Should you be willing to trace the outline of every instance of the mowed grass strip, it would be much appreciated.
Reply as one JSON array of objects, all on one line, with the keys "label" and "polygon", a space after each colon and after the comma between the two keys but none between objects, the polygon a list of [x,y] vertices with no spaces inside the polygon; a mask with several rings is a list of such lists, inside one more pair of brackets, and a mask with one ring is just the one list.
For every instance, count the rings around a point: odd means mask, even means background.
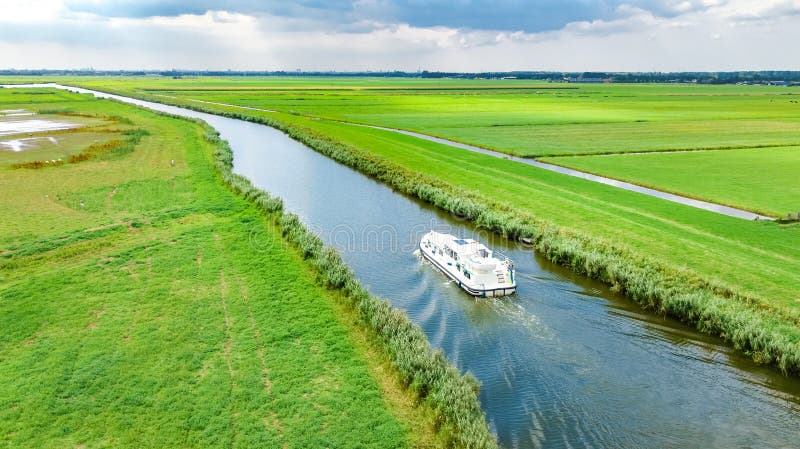
[{"label": "mowed grass strip", "polygon": [[76,164],[32,170],[3,168],[2,177],[2,248],[0,256],[0,429],[4,444],[17,447],[400,447],[436,445],[430,426],[400,388],[386,362],[340,310],[334,294],[320,286],[300,256],[267,228],[260,211],[222,186],[212,167],[211,146],[203,138],[203,129],[194,123],[163,117],[125,105],[66,94],[45,106],[69,106],[99,114],[124,116],[149,132],[129,155],[115,160],[91,160]]},{"label": "mowed grass strip", "polygon": [[727,150],[723,151],[704,151],[569,157],[544,158],[543,161],[642,185],[718,203],[729,205],[781,218],[790,214],[796,219],[800,209],[800,146],[787,147]]},{"label": "mowed grass strip", "polygon": [[426,128],[426,134],[448,136],[462,142],[474,143],[482,147],[502,150],[511,154],[530,157],[606,154],[621,154],[633,152],[665,152],[686,150],[727,149],[754,147],[763,147],[800,144],[800,120],[792,118],[780,119],[691,120],[626,122],[622,123],[597,123],[546,125],[492,126],[449,128]]}]

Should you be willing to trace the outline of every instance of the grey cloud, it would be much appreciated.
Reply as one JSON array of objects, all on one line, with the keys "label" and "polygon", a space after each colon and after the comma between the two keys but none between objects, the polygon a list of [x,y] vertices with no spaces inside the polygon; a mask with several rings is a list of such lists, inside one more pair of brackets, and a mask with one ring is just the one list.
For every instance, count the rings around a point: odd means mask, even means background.
[{"label": "grey cloud", "polygon": [[217,0],[182,1],[178,0],[138,0],[105,1],[69,0],[65,3],[69,9],[79,12],[88,12],[109,17],[130,17],[173,16],[183,14],[202,14],[209,10],[224,10],[246,14],[275,16],[297,20],[298,24],[316,29],[370,31],[369,23],[405,23],[417,27],[429,27],[440,26],[463,29],[535,32],[559,30],[570,22],[615,19],[625,12],[626,7],[642,9],[662,17],[672,17],[707,8],[701,0],[678,2],[667,0],[432,0],[300,0],[293,1]]},{"label": "grey cloud", "polygon": [[[498,11],[511,11],[514,1],[484,2],[457,0],[453,3],[434,0],[425,4],[426,15],[414,14],[412,1],[362,0],[334,4],[310,1],[288,4],[238,1],[191,3],[120,2],[106,3],[71,1],[73,11],[92,11],[100,17],[67,13],[62,19],[27,23],[0,22],[0,49],[7,67],[91,67],[113,69],[176,68],[263,70],[267,69],[342,70],[414,69],[475,71],[480,70],[563,70],[586,71],[623,70],[734,70],[745,68],[792,68],[800,64],[788,42],[800,40],[800,18],[788,2],[776,9],[756,8],[752,15],[785,14],[785,20],[747,22],[749,26],[731,27],[726,23],[737,9],[735,4],[704,14],[688,14],[706,8],[705,4],[658,1],[589,1],[566,0],[563,4],[575,9],[586,8],[594,13],[569,13],[552,22],[552,27],[561,30],[563,21],[571,21],[565,32],[517,33],[515,27],[536,28],[528,16],[506,17]],[[201,14],[208,10],[224,10],[258,16],[257,21],[217,13],[214,17],[173,20],[108,20],[104,17],[140,17]],[[451,30],[413,28],[435,24],[459,28],[456,33]],[[554,3],[534,2],[543,17]],[[711,38],[722,31],[725,41]],[[351,27],[352,33],[334,32]],[[224,24],[227,18],[240,23]],[[442,11],[440,18],[429,11]],[[375,29],[371,34],[359,32]]]}]

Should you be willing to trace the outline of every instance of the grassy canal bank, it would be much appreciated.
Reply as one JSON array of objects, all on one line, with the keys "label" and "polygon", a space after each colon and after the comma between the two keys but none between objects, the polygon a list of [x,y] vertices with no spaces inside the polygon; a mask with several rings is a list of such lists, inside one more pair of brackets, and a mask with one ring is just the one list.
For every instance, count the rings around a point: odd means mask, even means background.
[{"label": "grassy canal bank", "polygon": [[280,201],[252,188],[247,181],[230,173],[230,152],[209,128],[193,122],[166,117],[126,105],[53,90],[15,91],[0,89],[0,109],[47,113],[33,117],[75,124],[70,131],[46,131],[4,135],[0,140],[38,137],[23,152],[0,151],[0,213],[5,218],[0,224],[0,431],[6,444],[33,447],[98,446],[133,447],[191,446],[196,447],[438,447],[453,444],[463,447],[491,447],[495,445],[476,400],[475,385],[430,348],[422,333],[401,313],[362,290],[335,253],[325,248],[290,215],[283,215]]},{"label": "grassy canal bank", "polygon": [[321,152],[393,186],[399,190],[470,219],[487,228],[512,237],[530,237],[537,249],[554,261],[612,285],[640,303],[695,324],[699,330],[721,336],[759,362],[775,364],[787,372],[797,373],[800,368],[800,302],[796,292],[800,267],[796,225],[744,221],[673,204],[605,186],[565,177],[500,159],[464,151],[392,133],[291,114],[272,113],[145,95],[119,83],[117,92],[270,124],[279,128]]}]

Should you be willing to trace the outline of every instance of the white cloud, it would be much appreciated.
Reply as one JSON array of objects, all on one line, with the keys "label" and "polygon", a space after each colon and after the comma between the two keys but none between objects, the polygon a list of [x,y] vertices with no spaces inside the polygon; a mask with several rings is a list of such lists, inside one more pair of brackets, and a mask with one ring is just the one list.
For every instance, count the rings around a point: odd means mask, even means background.
[{"label": "white cloud", "polygon": [[[110,18],[84,12],[68,12],[59,0],[12,1],[0,17],[0,43],[5,67],[25,68],[77,68],[90,66],[100,69],[194,69],[291,70],[410,70],[487,71],[500,70],[649,71],[771,69],[800,69],[800,53],[792,43],[800,40],[800,0],[785,1],[707,0],[662,3],[650,8],[622,5],[616,8],[612,18],[573,22],[559,30],[535,33],[501,30],[479,30],[439,26],[425,27],[363,19],[333,30],[315,18],[290,17],[222,11],[164,17]],[[382,0],[361,0],[359,8],[379,7]]]},{"label": "white cloud", "polygon": [[52,21],[57,19],[64,13],[63,2],[60,0],[4,0],[0,12],[0,23],[32,23]]}]

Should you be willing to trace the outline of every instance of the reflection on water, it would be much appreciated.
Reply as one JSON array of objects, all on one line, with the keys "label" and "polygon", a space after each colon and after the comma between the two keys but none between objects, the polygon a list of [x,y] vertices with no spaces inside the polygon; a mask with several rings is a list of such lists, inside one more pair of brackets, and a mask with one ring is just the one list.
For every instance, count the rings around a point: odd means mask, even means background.
[{"label": "reflection on water", "polygon": [[[365,286],[404,310],[422,327],[434,346],[441,347],[453,362],[474,374],[482,383],[481,400],[491,426],[504,446],[517,448],[555,447],[795,447],[800,438],[800,380],[783,377],[773,369],[757,366],[728,347],[673,320],[645,312],[600,284],[553,265],[524,246],[476,230],[469,224],[403,196],[294,142],[278,131],[259,125],[155,104],[157,109],[203,119],[219,130],[235,151],[235,170],[268,191],[283,198],[288,210],[296,213],[327,242],[336,246]],[[478,239],[514,258],[518,275],[518,293],[510,298],[472,299],[413,253],[420,237],[431,228]]]},{"label": "reflection on water", "polygon": [[6,149],[15,152],[20,152],[25,150],[38,148],[37,142],[46,141],[57,146],[58,140],[54,137],[48,136],[46,137],[32,137],[0,141],[0,149]]},{"label": "reflection on water", "polygon": [[69,129],[83,126],[81,124],[42,119],[29,119],[25,120],[0,120],[0,136],[34,133]]}]

